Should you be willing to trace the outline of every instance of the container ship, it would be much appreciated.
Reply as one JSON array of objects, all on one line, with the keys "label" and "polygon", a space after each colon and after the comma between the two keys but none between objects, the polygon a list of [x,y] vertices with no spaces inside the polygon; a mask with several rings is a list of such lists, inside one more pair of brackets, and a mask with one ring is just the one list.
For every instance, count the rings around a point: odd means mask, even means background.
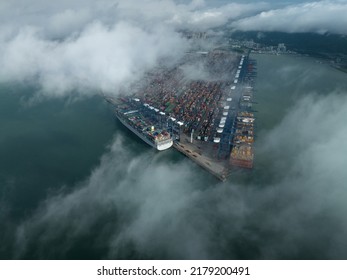
[{"label": "container ship", "polygon": [[230,157],[230,163],[235,166],[239,167],[252,169],[253,167],[253,162],[254,158],[253,147],[249,145],[236,145],[232,150]]},{"label": "container ship", "polygon": [[255,119],[253,113],[244,111],[238,113],[235,119],[235,127],[236,131],[233,140],[233,147],[230,156],[230,163],[235,166],[245,168],[249,168],[249,169],[253,168],[254,154],[253,148],[254,138],[254,123]]},{"label": "container ship", "polygon": [[[153,114],[146,114],[146,110],[148,106],[143,106],[149,104],[141,104],[139,99],[114,98],[110,97],[104,97],[108,102],[115,106],[115,114],[118,120],[131,131],[146,143],[159,151],[162,151],[171,148],[173,144],[172,138],[169,132],[165,129],[157,127],[158,123],[157,121],[153,121]],[[152,110],[152,107],[147,109]],[[153,107],[153,111],[156,112],[154,109]]]}]

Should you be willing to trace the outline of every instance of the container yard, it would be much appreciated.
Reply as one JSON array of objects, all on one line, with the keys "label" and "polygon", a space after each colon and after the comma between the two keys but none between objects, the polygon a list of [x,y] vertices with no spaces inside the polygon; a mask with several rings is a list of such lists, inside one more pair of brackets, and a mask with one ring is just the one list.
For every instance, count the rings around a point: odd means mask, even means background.
[{"label": "container yard", "polygon": [[227,51],[215,50],[208,52],[187,53],[183,60],[172,67],[159,66],[147,74],[141,82],[133,86],[131,93],[116,97],[105,96],[106,100],[111,103],[114,108],[116,117],[133,132],[148,144],[160,150],[173,147],[221,180],[225,180],[235,168],[253,169],[255,130],[255,113],[252,108],[255,102],[254,89],[254,83],[256,75],[256,61],[250,59],[248,54],[242,55]]}]

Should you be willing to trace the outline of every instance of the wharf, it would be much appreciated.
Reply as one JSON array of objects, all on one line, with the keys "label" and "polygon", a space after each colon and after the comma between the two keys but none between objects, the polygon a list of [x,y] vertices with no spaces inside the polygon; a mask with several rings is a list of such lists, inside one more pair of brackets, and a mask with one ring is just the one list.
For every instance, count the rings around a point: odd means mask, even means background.
[{"label": "wharf", "polygon": [[225,160],[218,160],[204,154],[204,152],[196,145],[189,142],[186,138],[185,141],[178,142],[174,142],[173,147],[174,148],[189,158],[201,167],[216,177],[220,180],[224,182],[230,174],[230,170],[226,167],[227,165]]}]

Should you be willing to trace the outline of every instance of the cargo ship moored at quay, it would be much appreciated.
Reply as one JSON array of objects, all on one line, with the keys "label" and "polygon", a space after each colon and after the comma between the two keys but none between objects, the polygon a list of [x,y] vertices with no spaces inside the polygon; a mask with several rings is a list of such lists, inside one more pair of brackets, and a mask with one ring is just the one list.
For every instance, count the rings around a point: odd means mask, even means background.
[{"label": "cargo ship moored at quay", "polygon": [[[141,114],[140,110],[136,106],[132,106],[132,102],[126,99],[122,98],[115,99],[115,98],[105,96],[104,98],[110,103],[114,105],[115,115],[120,122],[132,132],[136,135],[146,143],[159,151],[163,151],[172,147],[173,143],[172,137],[171,137],[169,132],[164,129],[159,129],[149,122],[145,116]],[[139,102],[139,99],[133,99],[134,102]]]}]

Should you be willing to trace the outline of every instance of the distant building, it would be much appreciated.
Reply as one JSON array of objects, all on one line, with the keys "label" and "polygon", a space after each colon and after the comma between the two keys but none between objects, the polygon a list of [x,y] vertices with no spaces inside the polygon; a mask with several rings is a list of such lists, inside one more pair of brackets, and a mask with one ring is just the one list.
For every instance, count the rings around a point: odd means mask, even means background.
[{"label": "distant building", "polygon": [[279,53],[283,53],[287,51],[286,48],[285,44],[284,43],[280,43],[279,45],[278,43],[277,52]]}]

